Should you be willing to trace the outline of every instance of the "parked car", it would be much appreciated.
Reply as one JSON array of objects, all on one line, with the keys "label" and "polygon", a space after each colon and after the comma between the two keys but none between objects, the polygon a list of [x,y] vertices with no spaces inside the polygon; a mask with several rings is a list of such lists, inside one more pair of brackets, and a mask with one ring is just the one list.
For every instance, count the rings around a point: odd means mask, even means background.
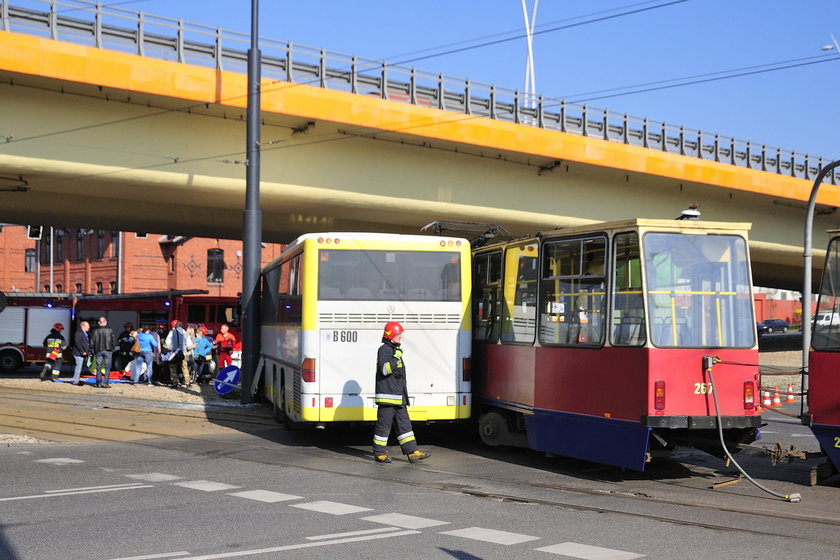
[{"label": "parked car", "polygon": [[766,326],[761,323],[763,322],[756,321],[756,327],[757,333],[760,337],[761,335],[769,332],[769,327]]},{"label": "parked car", "polygon": [[780,332],[787,332],[790,325],[787,321],[780,319],[774,319],[766,319],[760,323],[762,330],[759,330],[760,334],[762,331],[767,333]]}]

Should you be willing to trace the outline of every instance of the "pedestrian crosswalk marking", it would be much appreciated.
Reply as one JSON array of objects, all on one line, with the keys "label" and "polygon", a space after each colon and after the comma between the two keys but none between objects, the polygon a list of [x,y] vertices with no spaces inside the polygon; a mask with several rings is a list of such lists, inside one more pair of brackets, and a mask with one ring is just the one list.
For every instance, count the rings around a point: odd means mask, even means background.
[{"label": "pedestrian crosswalk marking", "polygon": [[570,542],[567,542],[537,549],[535,550],[545,552],[585,560],[629,560],[645,558],[645,555],[629,552],[606,548]]},{"label": "pedestrian crosswalk marking", "polygon": [[144,473],[140,474],[133,474],[123,475],[129,478],[140,480],[144,480],[150,482],[160,482],[176,480],[182,479],[183,477],[161,473]]},{"label": "pedestrian crosswalk marking", "polygon": [[396,513],[389,513],[380,515],[361,518],[362,520],[389,525],[391,525],[407,529],[419,529],[449,524],[449,522],[436,520]]},{"label": "pedestrian crosswalk marking", "polygon": [[200,490],[209,492],[239,488],[239,486],[230,485],[206,480],[196,480],[194,481],[189,481],[173,483],[174,485],[192,489]]},{"label": "pedestrian crosswalk marking", "polygon": [[343,515],[362,512],[365,511],[371,511],[371,508],[362,507],[328,501],[315,501],[301,504],[292,504],[291,507],[335,515]]},{"label": "pedestrian crosswalk marking", "polygon": [[42,463],[58,465],[63,465],[84,463],[86,461],[70,458],[65,458],[61,457],[59,458],[55,458],[43,459],[35,460],[35,462]]},{"label": "pedestrian crosswalk marking", "polygon": [[280,493],[271,491],[261,490],[250,490],[239,492],[231,493],[228,495],[254,500],[269,503],[273,503],[292,500],[303,499],[303,497],[299,496]]},{"label": "pedestrian crosswalk marking", "polygon": [[439,534],[447,535],[488,542],[505,545],[511,545],[541,539],[539,537],[497,530],[477,527],[471,527],[469,528],[440,532]]}]

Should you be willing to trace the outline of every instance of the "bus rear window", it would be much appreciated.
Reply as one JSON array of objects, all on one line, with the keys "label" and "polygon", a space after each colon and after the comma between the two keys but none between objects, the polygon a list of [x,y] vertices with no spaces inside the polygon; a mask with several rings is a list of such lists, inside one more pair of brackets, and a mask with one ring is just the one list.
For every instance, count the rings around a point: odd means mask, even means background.
[{"label": "bus rear window", "polygon": [[460,253],[454,252],[402,251],[378,250],[333,250],[321,249],[319,253],[319,300],[422,301],[461,301],[461,266]]}]

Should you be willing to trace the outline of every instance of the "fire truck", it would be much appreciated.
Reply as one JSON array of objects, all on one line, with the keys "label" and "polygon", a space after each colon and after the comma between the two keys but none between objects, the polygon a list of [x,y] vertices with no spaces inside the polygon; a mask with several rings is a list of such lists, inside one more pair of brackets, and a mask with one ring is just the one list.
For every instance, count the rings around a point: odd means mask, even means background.
[{"label": "fire truck", "polygon": [[70,345],[79,322],[86,319],[94,327],[99,317],[105,316],[116,335],[128,321],[136,328],[145,324],[154,329],[164,325],[167,330],[171,320],[177,319],[185,325],[206,326],[212,339],[223,323],[229,324],[234,335],[239,341],[239,298],[208,296],[206,290],[170,290],[168,291],[111,295],[96,294],[28,293],[0,294],[0,371],[13,371],[27,364],[44,363],[46,355],[42,341],[56,322],[65,325],[64,335]]}]

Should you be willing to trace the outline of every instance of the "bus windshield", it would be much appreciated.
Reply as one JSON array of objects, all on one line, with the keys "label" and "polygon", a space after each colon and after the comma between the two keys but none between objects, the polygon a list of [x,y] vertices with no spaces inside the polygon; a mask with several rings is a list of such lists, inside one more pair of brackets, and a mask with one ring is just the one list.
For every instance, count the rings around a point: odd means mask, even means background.
[{"label": "bus windshield", "polygon": [[425,301],[461,301],[461,265],[460,254],[456,252],[429,251],[355,250],[320,249],[319,253],[318,300]]},{"label": "bus windshield", "polygon": [[648,313],[650,318],[652,343],[658,347],[752,347],[755,342],[756,331],[753,315],[746,242],[743,237],[732,235],[698,235],[650,232],[644,235],[643,244]]}]

